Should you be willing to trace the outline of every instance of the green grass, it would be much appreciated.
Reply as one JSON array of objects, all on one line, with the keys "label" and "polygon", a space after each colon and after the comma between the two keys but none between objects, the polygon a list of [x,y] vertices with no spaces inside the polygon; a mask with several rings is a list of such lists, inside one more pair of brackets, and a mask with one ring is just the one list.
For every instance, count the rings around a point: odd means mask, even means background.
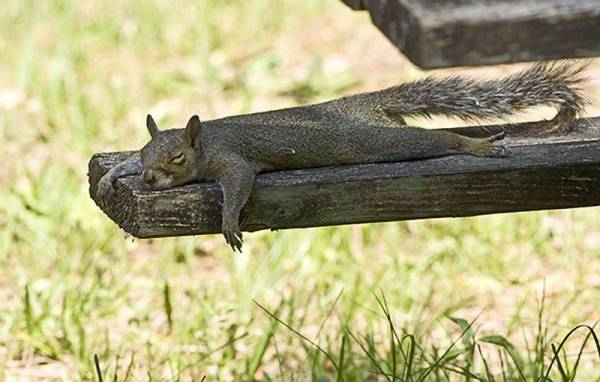
[{"label": "green grass", "polygon": [[[205,119],[320,100],[421,75],[398,58],[398,67],[386,64],[385,57],[398,55],[369,24],[365,16],[352,13],[334,0],[123,1],[13,0],[0,9],[0,287],[0,380],[117,380],[250,380],[385,381],[390,380],[541,381],[548,372],[552,381],[600,381],[598,343],[589,330],[600,318],[600,234],[597,208],[557,211],[246,234],[245,253],[233,255],[219,236],[133,241],[106,218],[87,196],[87,160],[95,152],[138,148],[148,140],[142,122],[151,111],[163,126],[179,127],[195,112]],[[577,329],[559,349],[559,344],[577,324],[590,326]],[[374,60],[370,71],[358,69],[366,58]]]}]

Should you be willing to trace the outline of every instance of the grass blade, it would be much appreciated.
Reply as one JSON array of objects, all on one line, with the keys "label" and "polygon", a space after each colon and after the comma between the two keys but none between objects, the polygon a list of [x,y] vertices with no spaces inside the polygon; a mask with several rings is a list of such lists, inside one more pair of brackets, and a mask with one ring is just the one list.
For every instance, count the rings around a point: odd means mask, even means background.
[{"label": "grass blade", "polygon": [[373,355],[371,351],[364,346],[360,340],[346,327],[345,329],[346,331],[354,340],[361,348],[365,354],[369,359],[375,368],[378,370],[379,374],[385,376],[388,381],[392,382],[392,380],[388,374],[383,370]]},{"label": "grass blade", "polygon": [[468,332],[479,317],[478,315],[474,320],[470,322],[468,326],[463,330],[458,338],[454,340],[445,352],[439,357],[437,359],[434,363],[427,368],[425,372],[418,380],[418,382],[424,381],[427,376],[445,359],[446,355],[450,353],[458,341],[462,339],[464,335]]},{"label": "grass blade", "polygon": [[526,380],[522,367],[523,363],[522,358],[515,346],[504,337],[500,335],[491,335],[479,339],[479,341],[488,343],[493,344],[505,350],[513,361],[522,380]]},{"label": "grass blade", "polygon": [[328,358],[333,365],[337,372],[339,373],[339,369],[337,364],[333,357],[319,345],[308,338],[301,333],[284,322],[276,316],[255,300],[251,300],[262,310],[271,317],[283,325],[289,330],[299,337],[313,346],[317,349]]},{"label": "grass blade", "polygon": [[164,307],[167,319],[168,329],[168,333],[170,334],[172,333],[173,325],[173,321],[172,314],[173,310],[171,300],[171,296],[170,287],[169,283],[166,280],[164,283],[163,293],[164,301]]},{"label": "grass blade", "polygon": [[93,356],[95,368],[98,380],[98,382],[103,382],[103,377],[100,365],[99,358],[97,354],[94,354],[94,358]]},{"label": "grass blade", "polygon": [[583,328],[589,331],[588,335],[592,337],[594,341],[598,355],[598,359],[600,360],[600,341],[597,335],[594,330],[594,328],[590,326],[585,324],[581,324],[571,329],[563,339],[559,345],[548,367],[545,375],[543,380],[548,380],[551,371],[557,356],[560,351],[564,346],[571,336],[578,330]]}]

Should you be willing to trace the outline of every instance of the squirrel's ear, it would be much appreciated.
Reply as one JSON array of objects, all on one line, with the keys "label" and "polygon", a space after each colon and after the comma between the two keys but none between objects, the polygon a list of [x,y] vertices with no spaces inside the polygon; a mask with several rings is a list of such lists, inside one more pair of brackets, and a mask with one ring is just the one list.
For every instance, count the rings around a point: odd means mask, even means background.
[{"label": "squirrel's ear", "polygon": [[159,130],[157,125],[153,118],[150,114],[147,115],[146,124],[147,128],[152,138],[153,138],[159,134]]},{"label": "squirrel's ear", "polygon": [[193,148],[197,139],[200,134],[201,128],[201,122],[198,116],[195,115],[191,117],[186,126],[184,134],[186,139]]}]

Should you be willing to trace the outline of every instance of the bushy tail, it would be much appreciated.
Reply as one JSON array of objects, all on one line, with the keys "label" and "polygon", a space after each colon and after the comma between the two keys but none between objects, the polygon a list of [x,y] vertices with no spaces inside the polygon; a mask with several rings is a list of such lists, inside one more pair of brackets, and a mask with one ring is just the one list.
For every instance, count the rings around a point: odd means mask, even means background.
[{"label": "bushy tail", "polygon": [[556,107],[561,120],[571,120],[581,113],[587,102],[581,93],[580,85],[585,80],[582,74],[587,65],[580,62],[554,62],[552,63],[540,63],[518,73],[496,80],[476,80],[461,76],[452,76],[444,78],[428,78],[403,84],[376,92],[355,96],[354,103],[376,105],[389,114],[398,115],[430,117],[432,115],[442,115],[460,118],[466,120],[475,120],[491,118],[503,118],[529,107],[545,105]]}]

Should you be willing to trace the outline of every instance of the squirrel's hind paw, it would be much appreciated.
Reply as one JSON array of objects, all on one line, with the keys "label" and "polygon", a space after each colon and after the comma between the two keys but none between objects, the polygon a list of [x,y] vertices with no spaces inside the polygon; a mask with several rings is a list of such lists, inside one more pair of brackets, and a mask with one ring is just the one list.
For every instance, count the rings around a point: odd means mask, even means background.
[{"label": "squirrel's hind paw", "polygon": [[502,158],[507,157],[511,155],[511,151],[508,147],[503,145],[498,145],[500,146],[494,146],[487,152],[486,156],[492,158]]}]

